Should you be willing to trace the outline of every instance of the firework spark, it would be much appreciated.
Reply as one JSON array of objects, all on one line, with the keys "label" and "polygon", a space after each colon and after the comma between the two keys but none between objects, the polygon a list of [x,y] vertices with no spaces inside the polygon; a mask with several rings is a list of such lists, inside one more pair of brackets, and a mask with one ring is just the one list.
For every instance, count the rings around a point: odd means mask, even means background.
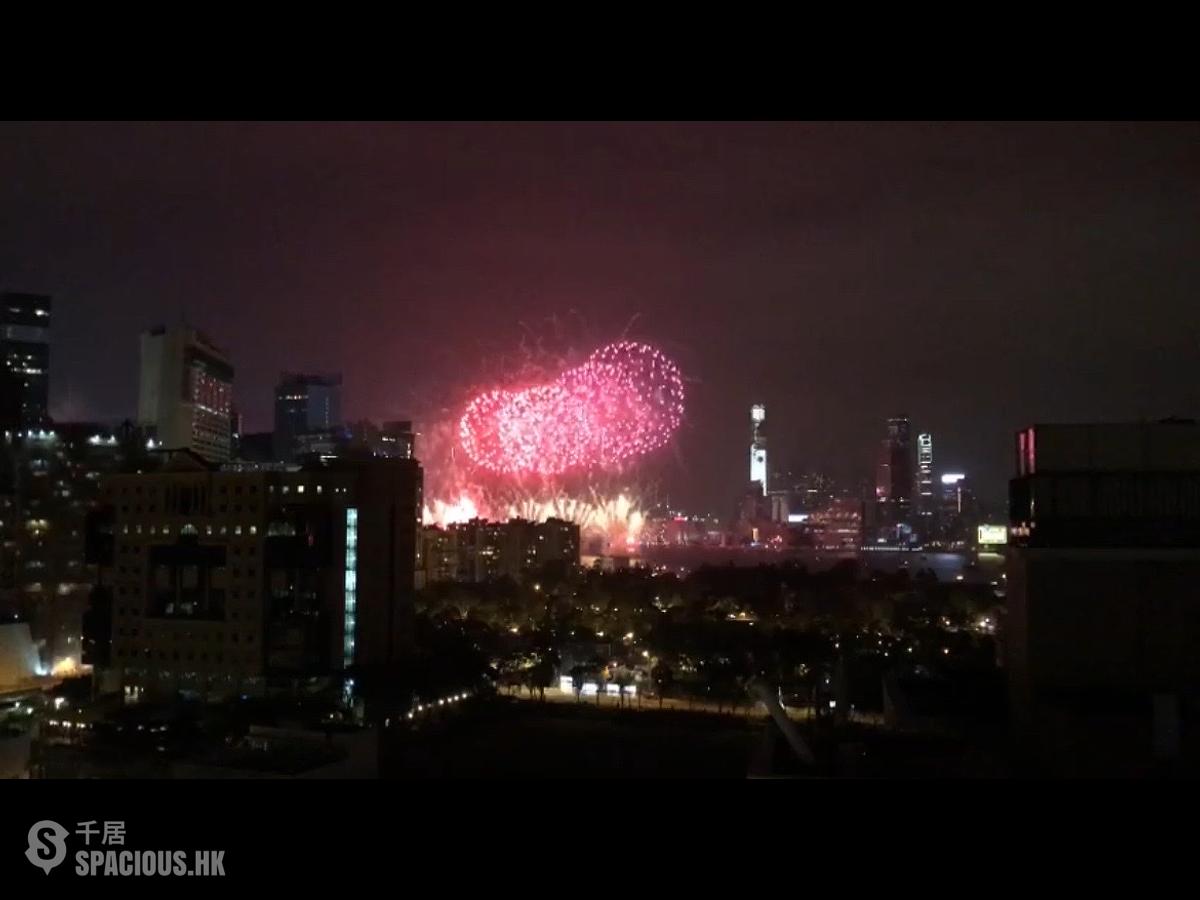
[{"label": "firework spark", "polygon": [[452,502],[436,500],[424,507],[424,524],[444,527],[478,518],[499,520],[518,519],[541,522],[554,517],[577,524],[585,541],[598,539],[606,546],[632,546],[638,541],[644,528],[646,516],[642,497],[631,491],[608,495],[592,489],[583,495],[562,492],[546,494],[510,494],[486,498],[464,493]]},{"label": "firework spark", "polygon": [[492,473],[513,476],[553,476],[575,471],[611,468],[665,445],[678,426],[683,414],[683,384],[676,364],[650,345],[621,340],[598,350],[582,365],[566,370],[555,381],[515,391],[497,389],[474,397],[458,424],[461,447],[476,465]]}]

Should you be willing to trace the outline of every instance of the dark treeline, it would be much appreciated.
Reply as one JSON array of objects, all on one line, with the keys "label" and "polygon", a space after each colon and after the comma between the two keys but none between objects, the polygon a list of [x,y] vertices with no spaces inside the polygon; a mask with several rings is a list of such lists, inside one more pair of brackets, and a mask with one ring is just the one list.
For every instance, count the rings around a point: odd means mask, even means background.
[{"label": "dark treeline", "polygon": [[441,583],[419,592],[417,606],[421,643],[438,646],[438,654],[481,664],[500,686],[536,693],[569,676],[577,693],[585,681],[636,686],[640,696],[731,704],[746,703],[745,684],[752,678],[766,679],[795,702],[825,705],[825,697],[844,696],[859,709],[879,709],[881,679],[888,671],[932,677],[996,669],[995,634],[1003,619],[1002,586],[939,582],[930,572],[884,574],[868,571],[851,559],[818,573],[799,566],[703,567],[683,576],[644,569],[607,573],[589,570],[571,578],[564,570],[539,572],[521,582],[508,579],[482,584]]}]

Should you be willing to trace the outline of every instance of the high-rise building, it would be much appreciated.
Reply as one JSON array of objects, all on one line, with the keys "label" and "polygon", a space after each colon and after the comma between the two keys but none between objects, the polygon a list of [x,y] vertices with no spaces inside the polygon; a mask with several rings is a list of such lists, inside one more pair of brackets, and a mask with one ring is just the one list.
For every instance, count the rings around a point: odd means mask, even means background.
[{"label": "high-rise building", "polygon": [[322,375],[284,373],[275,391],[275,456],[282,461],[292,461],[298,454],[297,441],[303,437],[329,433],[341,425],[341,395],[342,379],[340,374]]},{"label": "high-rise building", "polygon": [[886,437],[882,441],[877,465],[874,509],[863,518],[867,531],[864,536],[866,543],[910,544],[913,536],[912,517],[914,470],[911,448],[909,419],[899,415],[888,420]]},{"label": "high-rise building", "polygon": [[101,477],[129,468],[154,465],[144,450],[145,438],[131,429],[118,431],[83,423],[59,423],[47,428],[27,429],[6,435],[0,443],[0,618],[7,620],[15,615],[29,624],[47,672],[57,666],[70,668],[81,662],[82,619],[96,578],[85,551],[86,519],[99,503],[99,484]]},{"label": "high-rise building", "polygon": [[920,433],[917,440],[917,475],[918,513],[921,525],[922,537],[931,537],[936,503],[934,493],[933,470],[934,457],[932,435],[928,433]]},{"label": "high-rise building", "polygon": [[750,479],[751,483],[757,483],[761,492],[765,497],[768,490],[767,457],[765,426],[765,406],[761,404],[754,404],[751,409]]},{"label": "high-rise building", "polygon": [[43,425],[48,422],[49,373],[49,339],[51,298],[47,296],[5,291],[0,297],[0,352],[3,358],[0,368],[0,426],[6,429]]},{"label": "high-rise building", "polygon": [[141,335],[141,369],[138,414],[138,424],[153,429],[157,443],[165,449],[187,449],[212,462],[226,462],[232,457],[232,389],[234,370],[226,355],[201,333],[189,327],[166,328],[160,326]]},{"label": "high-rise building", "polygon": [[415,434],[410,421],[389,421],[379,425],[369,420],[359,420],[328,430],[296,435],[294,443],[296,460],[315,457],[367,458],[371,457],[405,459],[415,458]]},{"label": "high-rise building", "polygon": [[913,495],[913,472],[910,437],[910,426],[908,418],[902,416],[888,419],[887,436],[884,441],[889,469],[889,485],[888,498],[896,507],[901,519],[906,519],[912,503]]},{"label": "high-rise building", "polygon": [[831,499],[823,507],[812,512],[808,519],[808,525],[813,537],[814,546],[824,549],[854,549],[860,544],[862,530],[862,503],[853,497],[844,496]]},{"label": "high-rise building", "polygon": [[236,444],[233,459],[237,461],[252,464],[269,464],[274,462],[274,432],[269,432],[240,433]]},{"label": "high-rise building", "polygon": [[396,458],[412,458],[415,454],[415,435],[411,421],[406,420],[384,422],[380,428],[379,441],[381,455]]},{"label": "high-rise building", "polygon": [[1010,484],[1010,544],[1007,563],[1007,614],[1004,633],[1013,720],[1021,746],[1044,772],[1087,775],[1142,774],[1163,770],[1195,775],[1200,769],[1200,746],[1194,738],[1200,719],[1200,595],[1200,427],[1194,422],[1168,422],[1094,425],[1035,425],[1016,435],[1017,472]]},{"label": "high-rise building", "polygon": [[880,501],[885,501],[890,497],[891,483],[891,478],[889,456],[886,446],[881,446],[876,466],[875,491],[875,498]]},{"label": "high-rise building", "polygon": [[176,451],[157,472],[111,476],[102,485],[108,515],[94,527],[109,534],[105,580],[112,585],[110,640],[105,657],[111,683],[123,686],[128,695],[182,691],[208,697],[265,692],[270,681],[293,685],[296,679],[346,675],[352,670],[396,663],[406,652],[421,552],[422,475],[416,460],[384,459],[340,460],[293,470],[221,471],[191,451]]},{"label": "high-rise building", "polygon": [[837,496],[836,483],[831,476],[817,472],[811,472],[801,476],[797,481],[793,489],[798,509],[805,510],[815,510],[823,508],[833,499]]},{"label": "high-rise building", "polygon": [[940,542],[948,546],[954,547],[968,543],[974,534],[979,518],[979,505],[970,480],[965,473],[943,473],[940,477],[940,496],[937,506],[937,537]]}]

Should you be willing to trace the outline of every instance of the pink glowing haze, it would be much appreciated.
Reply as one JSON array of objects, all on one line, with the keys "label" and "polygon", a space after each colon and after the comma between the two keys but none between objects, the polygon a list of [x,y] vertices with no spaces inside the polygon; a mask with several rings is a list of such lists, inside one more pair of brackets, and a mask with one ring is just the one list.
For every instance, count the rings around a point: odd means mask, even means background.
[{"label": "pink glowing haze", "polygon": [[675,363],[650,345],[624,341],[608,345],[594,352],[585,363],[562,373],[555,381],[515,391],[493,390],[476,396],[468,405],[458,427],[462,447],[476,465],[501,475],[559,475],[570,471],[610,468],[665,445],[682,420],[684,391],[679,370]]}]

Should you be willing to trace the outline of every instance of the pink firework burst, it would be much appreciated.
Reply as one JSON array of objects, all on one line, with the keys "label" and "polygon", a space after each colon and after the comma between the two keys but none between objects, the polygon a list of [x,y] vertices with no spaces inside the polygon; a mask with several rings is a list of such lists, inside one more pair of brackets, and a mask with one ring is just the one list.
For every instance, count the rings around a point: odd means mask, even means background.
[{"label": "pink firework burst", "polygon": [[555,381],[517,391],[495,390],[476,396],[468,405],[459,425],[460,445],[477,466],[503,475],[556,475],[571,471],[612,467],[665,445],[682,419],[684,393],[680,371],[674,362],[649,345],[622,340],[595,351],[584,364],[563,372]]}]

